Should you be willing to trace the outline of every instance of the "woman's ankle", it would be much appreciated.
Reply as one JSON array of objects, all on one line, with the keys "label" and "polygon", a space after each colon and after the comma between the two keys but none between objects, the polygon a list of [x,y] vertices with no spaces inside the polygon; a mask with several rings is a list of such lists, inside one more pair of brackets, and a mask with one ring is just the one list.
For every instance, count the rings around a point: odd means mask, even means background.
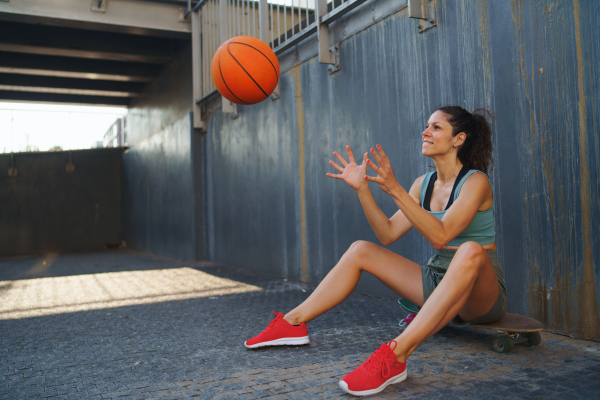
[{"label": "woman's ankle", "polygon": [[406,363],[407,357],[403,355],[399,356],[398,355],[396,361],[399,363]]},{"label": "woman's ankle", "polygon": [[291,312],[287,314],[282,318],[285,320],[290,324],[293,325],[300,325],[302,321],[301,321],[299,316],[297,315],[295,315]]},{"label": "woman's ankle", "polygon": [[401,347],[397,345],[393,347],[391,346],[390,346],[392,350],[396,357],[397,362],[401,363],[405,363],[407,359],[409,354],[407,353],[406,349],[401,348]]}]

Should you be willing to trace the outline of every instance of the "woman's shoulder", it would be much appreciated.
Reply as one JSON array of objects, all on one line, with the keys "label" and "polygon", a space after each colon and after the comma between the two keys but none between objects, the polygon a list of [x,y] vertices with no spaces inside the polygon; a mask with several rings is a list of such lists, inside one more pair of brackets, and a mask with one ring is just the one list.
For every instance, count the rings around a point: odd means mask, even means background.
[{"label": "woman's shoulder", "polygon": [[422,175],[415,179],[415,180],[412,185],[410,190],[415,189],[420,191],[423,186],[424,183],[427,183],[431,175],[434,171],[430,172]]},{"label": "woman's shoulder", "polygon": [[436,171],[434,170],[420,176],[414,181],[413,186],[418,186],[420,187],[423,183],[426,180]]},{"label": "woman's shoulder", "polygon": [[409,193],[420,205],[420,200],[422,189],[422,185],[424,180],[427,175],[428,174],[424,174],[424,175],[418,177],[413,183],[409,192]]},{"label": "woman's shoulder", "polygon": [[493,195],[491,183],[488,177],[484,172],[477,170],[470,170],[463,180],[462,184],[459,185],[462,187],[456,188],[462,192],[464,191],[473,192],[480,192],[485,198],[488,195]]},{"label": "woman's shoulder", "polygon": [[420,187],[423,182],[423,181],[427,175],[428,174],[424,174],[418,177],[417,177],[413,184],[414,185],[416,185]]},{"label": "woman's shoulder", "polygon": [[468,182],[472,185],[480,185],[487,186],[491,187],[491,183],[488,176],[484,172],[474,169],[470,169],[463,180],[463,185]]}]

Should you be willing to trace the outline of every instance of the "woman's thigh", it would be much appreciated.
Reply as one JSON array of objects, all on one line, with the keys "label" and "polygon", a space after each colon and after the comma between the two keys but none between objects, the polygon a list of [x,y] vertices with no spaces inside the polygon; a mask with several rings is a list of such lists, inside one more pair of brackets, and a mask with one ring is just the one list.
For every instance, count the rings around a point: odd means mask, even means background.
[{"label": "woman's thigh", "polygon": [[493,265],[487,253],[480,244],[469,242],[464,244],[459,248],[450,265],[444,279],[447,279],[449,274],[455,278],[460,279],[460,275],[464,268],[472,268],[476,270],[477,276],[469,296],[465,304],[460,311],[458,315],[463,321],[472,321],[484,315],[492,309],[498,297],[500,288],[497,275]]},{"label": "woman's thigh", "polygon": [[359,241],[352,245],[347,254],[352,257],[354,262],[358,261],[358,265],[360,269],[373,275],[395,293],[420,307],[424,304],[422,274],[422,267],[418,264],[383,247],[367,241]]}]

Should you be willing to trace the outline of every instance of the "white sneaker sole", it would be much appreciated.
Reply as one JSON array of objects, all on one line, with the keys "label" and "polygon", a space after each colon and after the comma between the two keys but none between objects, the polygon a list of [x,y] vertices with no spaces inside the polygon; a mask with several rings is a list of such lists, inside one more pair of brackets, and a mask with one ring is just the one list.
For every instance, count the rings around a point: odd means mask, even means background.
[{"label": "white sneaker sole", "polygon": [[398,375],[391,378],[387,381],[377,388],[363,391],[353,391],[348,388],[348,384],[344,381],[340,379],[339,385],[341,389],[350,394],[357,396],[366,396],[378,393],[384,390],[388,385],[403,382],[407,377],[407,369],[404,372]]},{"label": "white sneaker sole", "polygon": [[247,348],[255,348],[271,346],[290,345],[302,345],[310,343],[309,336],[299,337],[282,338],[271,341],[262,342],[251,345],[249,345],[245,341],[244,344]]}]

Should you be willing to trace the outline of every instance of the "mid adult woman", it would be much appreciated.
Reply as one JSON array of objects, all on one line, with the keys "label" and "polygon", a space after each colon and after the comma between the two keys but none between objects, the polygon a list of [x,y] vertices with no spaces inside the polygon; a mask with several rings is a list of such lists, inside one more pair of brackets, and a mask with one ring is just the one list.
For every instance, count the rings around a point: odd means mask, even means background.
[{"label": "mid adult woman", "polygon": [[[378,165],[374,164],[365,152],[361,166],[356,163],[350,147],[346,146],[349,160],[334,152],[341,165],[329,162],[340,174],[327,173],[330,177],[343,180],[356,191],[369,223],[384,246],[393,243],[414,227],[439,251],[425,266],[421,266],[381,246],[365,241],[355,242],[309,297],[300,305],[285,315],[277,312],[275,318],[261,334],[245,342],[246,347],[252,348],[275,345],[293,345],[309,343],[306,323],[339,304],[353,291],[363,271],[369,272],[400,296],[421,307],[420,312],[403,332],[388,344],[383,344],[362,365],[340,380],[341,388],[352,395],[367,395],[381,392],[386,386],[407,379],[406,360],[419,345],[451,321],[460,324],[492,322],[501,318],[506,310],[506,287],[496,253],[493,211],[493,190],[486,174],[492,161],[492,133],[485,109],[470,113],[459,106],[440,107],[430,117],[422,136],[422,154],[431,158],[435,165],[435,171],[417,178],[408,192],[398,183],[386,154],[379,145],[370,151]],[[368,186],[368,181],[376,182],[385,193],[392,197],[399,209],[389,220],[376,204]],[[367,176],[367,164],[378,176]]]}]

